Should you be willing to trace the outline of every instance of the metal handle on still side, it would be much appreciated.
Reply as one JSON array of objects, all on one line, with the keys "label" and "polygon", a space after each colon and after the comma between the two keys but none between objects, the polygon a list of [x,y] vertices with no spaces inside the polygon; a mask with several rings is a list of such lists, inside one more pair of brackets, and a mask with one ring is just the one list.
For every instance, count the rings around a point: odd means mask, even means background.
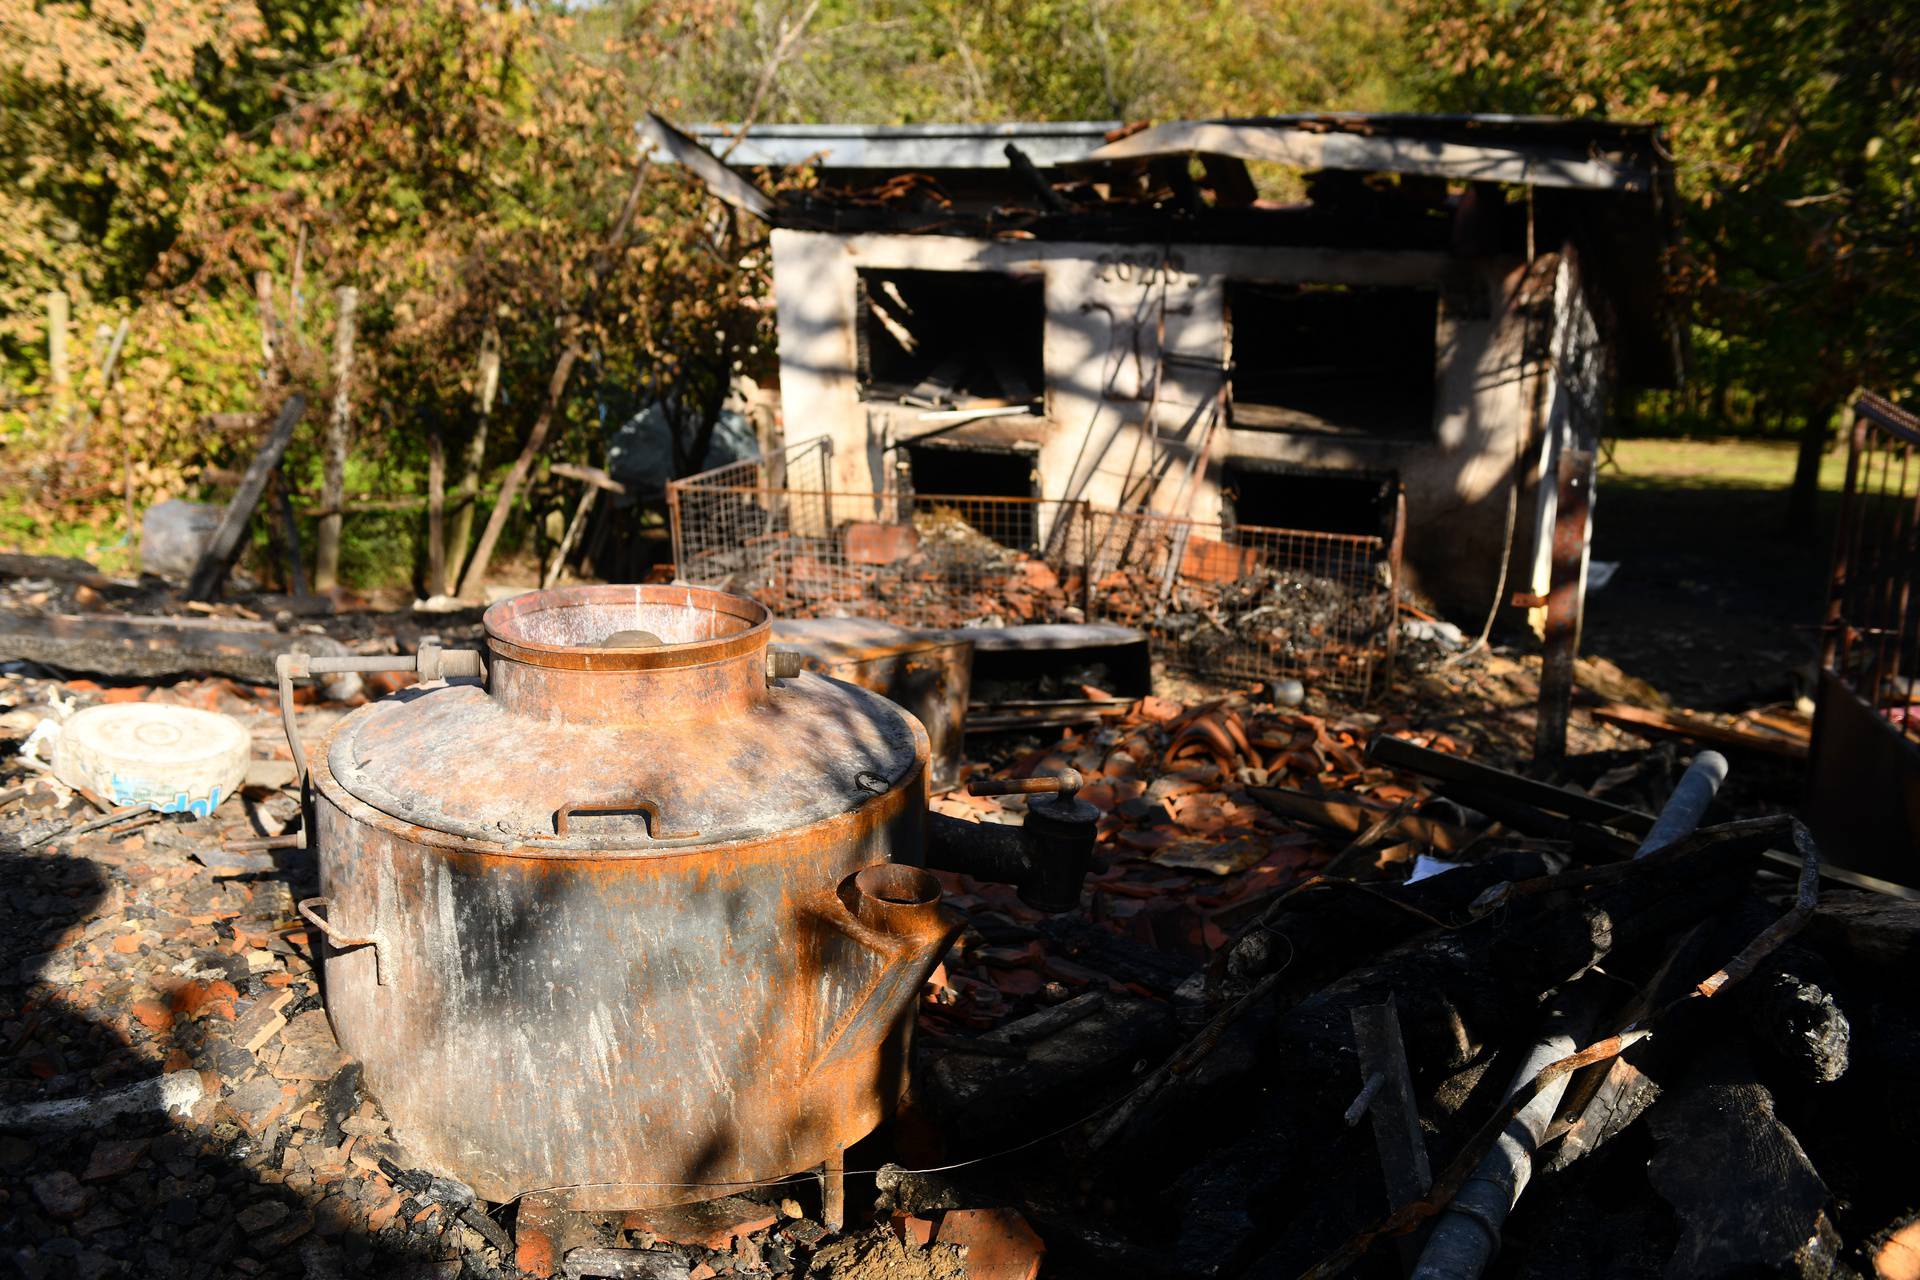
[{"label": "metal handle on still side", "polygon": [[689,839],[699,837],[699,831],[667,832],[662,830],[659,806],[646,800],[627,800],[623,801],[595,802],[569,801],[555,811],[554,820],[556,836],[570,835],[570,820],[575,814],[598,813],[622,813],[637,811],[645,816],[648,836],[651,840],[658,841]]},{"label": "metal handle on still side", "polygon": [[367,947],[372,948],[375,966],[376,985],[387,986],[387,978],[381,956],[380,941],[374,936],[352,937],[337,933],[327,919],[316,912],[315,907],[331,908],[330,900],[324,896],[315,896],[299,901],[296,905],[299,914],[322,933],[337,951]]},{"label": "metal handle on still side", "polygon": [[422,681],[455,677],[484,677],[485,665],[479,650],[447,650],[436,644],[423,644],[414,656],[314,656],[296,652],[277,655],[275,669],[283,728],[296,769],[296,777],[304,783],[310,770],[294,724],[293,681],[317,675],[353,673],[417,673]]}]

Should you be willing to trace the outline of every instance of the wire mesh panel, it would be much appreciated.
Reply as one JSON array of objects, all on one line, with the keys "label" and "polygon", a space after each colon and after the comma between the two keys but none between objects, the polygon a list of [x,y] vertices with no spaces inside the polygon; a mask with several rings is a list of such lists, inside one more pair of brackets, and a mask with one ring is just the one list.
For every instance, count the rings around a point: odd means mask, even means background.
[{"label": "wire mesh panel", "polygon": [[678,481],[673,485],[700,488],[745,487],[823,492],[831,488],[832,440],[823,435],[697,473]]},{"label": "wire mesh panel", "polygon": [[1920,419],[1879,398],[1866,395],[1857,406],[1830,593],[1825,661],[1826,669],[1880,718],[1910,742],[1920,743],[1920,453]]},{"label": "wire mesh panel", "polygon": [[869,616],[911,625],[942,627],[1056,621],[1075,616],[1087,590],[1079,550],[1084,544],[1080,503],[1018,498],[827,492],[682,482],[673,487],[677,573],[689,582],[746,593],[784,617]]},{"label": "wire mesh panel", "polygon": [[871,616],[907,625],[943,627],[1103,619],[1137,626],[1153,637],[1167,661],[1213,676],[1258,679],[1289,675],[1366,699],[1388,682],[1394,651],[1398,541],[1391,537],[1236,527],[1159,515],[1098,510],[1076,501],[888,493],[843,493],[759,484],[724,484],[696,476],[669,486],[677,571],[684,581],[747,594],[783,617]]},{"label": "wire mesh panel", "polygon": [[1394,652],[1397,566],[1392,563],[1393,540],[1384,537],[1223,525],[1149,513],[1092,512],[1088,515],[1093,615],[1148,630],[1168,662],[1214,676],[1257,679],[1291,675],[1317,687],[1341,689],[1365,699],[1386,685]]}]

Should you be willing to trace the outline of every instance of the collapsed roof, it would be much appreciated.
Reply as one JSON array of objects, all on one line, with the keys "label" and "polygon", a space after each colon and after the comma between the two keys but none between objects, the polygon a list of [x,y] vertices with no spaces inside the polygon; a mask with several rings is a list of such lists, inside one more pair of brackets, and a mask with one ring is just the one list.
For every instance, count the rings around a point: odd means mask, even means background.
[{"label": "collapsed roof", "polygon": [[[1113,121],[988,124],[695,126],[686,134],[654,115],[639,126],[657,154],[691,167],[719,197],[778,227],[842,233],[924,234],[1148,244],[1202,243],[1312,246],[1331,249],[1429,249],[1463,257],[1516,256],[1573,243],[1626,384],[1670,387],[1683,367],[1682,327],[1665,284],[1664,257],[1672,237],[1671,169],[1656,126],[1594,119],[1488,115],[1324,114],[1126,124]],[[815,181],[765,191],[748,173],[809,168]],[[1302,175],[1278,198],[1263,194],[1259,180],[1276,167]]]}]

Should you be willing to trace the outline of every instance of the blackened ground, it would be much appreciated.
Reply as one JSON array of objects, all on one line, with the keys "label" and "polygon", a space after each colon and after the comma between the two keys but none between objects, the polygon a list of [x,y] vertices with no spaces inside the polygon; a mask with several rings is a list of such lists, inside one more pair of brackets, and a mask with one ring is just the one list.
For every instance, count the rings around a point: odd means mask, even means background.
[{"label": "blackened ground", "polygon": [[1741,710],[1808,692],[1808,674],[1815,656],[1838,507],[1838,492],[1825,488],[1812,524],[1789,523],[1780,449],[1751,442],[1623,441],[1616,450],[1618,466],[1601,468],[1594,518],[1593,559],[1620,563],[1611,584],[1589,595],[1583,652],[1612,659],[1624,670],[1653,684],[1678,706],[1717,710]]}]

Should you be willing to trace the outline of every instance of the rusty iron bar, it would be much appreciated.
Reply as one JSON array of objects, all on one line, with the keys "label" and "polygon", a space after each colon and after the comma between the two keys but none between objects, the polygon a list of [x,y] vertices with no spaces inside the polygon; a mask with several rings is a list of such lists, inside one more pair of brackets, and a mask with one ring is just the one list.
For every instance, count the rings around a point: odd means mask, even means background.
[{"label": "rusty iron bar", "polygon": [[845,1227],[845,1145],[836,1145],[824,1161],[821,1176],[822,1202],[822,1224],[830,1232],[838,1232]]},{"label": "rusty iron bar", "polygon": [[990,797],[1016,795],[1055,794],[1071,798],[1085,784],[1082,775],[1076,770],[1068,768],[1056,774],[1014,779],[987,779],[968,783],[968,794],[978,797]]},{"label": "rusty iron bar", "polygon": [[317,675],[351,673],[417,673],[422,683],[443,678],[484,676],[484,662],[478,650],[446,650],[435,644],[422,644],[414,655],[394,656],[316,656],[295,652],[278,655],[274,665],[283,728],[296,769],[296,776],[303,781],[309,776],[307,760],[295,726],[293,681]]}]

